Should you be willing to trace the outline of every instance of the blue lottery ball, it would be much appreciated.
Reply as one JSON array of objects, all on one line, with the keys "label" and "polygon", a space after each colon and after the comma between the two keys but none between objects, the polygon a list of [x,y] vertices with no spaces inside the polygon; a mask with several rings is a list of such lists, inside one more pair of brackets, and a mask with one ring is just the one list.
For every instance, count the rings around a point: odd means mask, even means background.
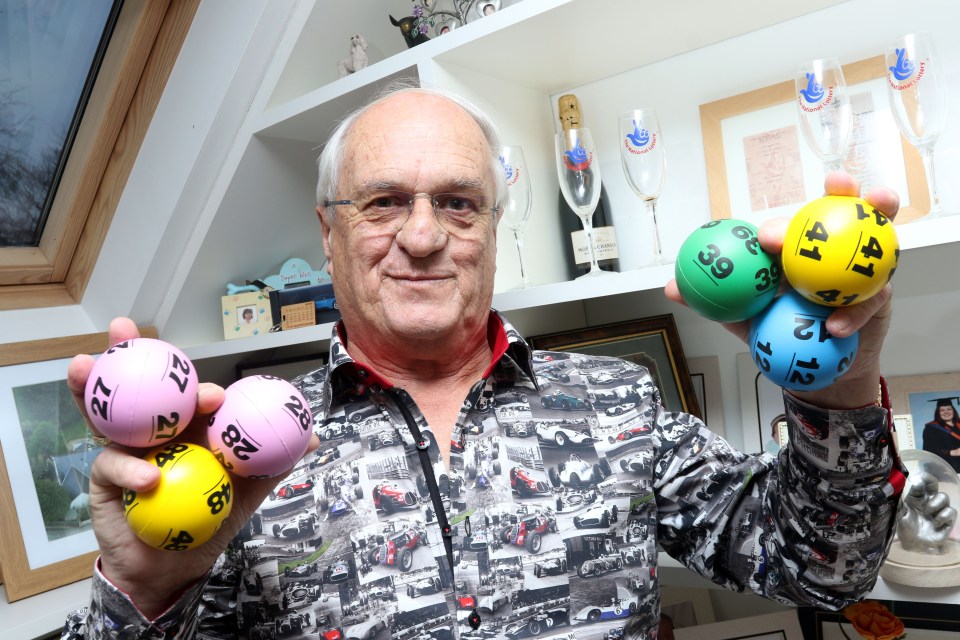
[{"label": "blue lottery ball", "polygon": [[755,362],[763,375],[778,385],[789,390],[814,391],[829,386],[848,371],[856,356],[859,344],[858,331],[845,338],[836,338],[826,330],[826,319],[834,309],[809,301],[792,289],[779,297],[751,321],[748,343]]}]

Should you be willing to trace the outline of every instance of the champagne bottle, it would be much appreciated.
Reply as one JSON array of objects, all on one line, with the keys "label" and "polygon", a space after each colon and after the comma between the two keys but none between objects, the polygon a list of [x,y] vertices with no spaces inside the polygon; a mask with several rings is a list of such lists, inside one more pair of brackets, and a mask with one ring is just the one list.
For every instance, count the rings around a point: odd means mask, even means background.
[{"label": "champagne bottle", "polygon": [[[568,204],[561,191],[558,191],[558,205],[561,227],[564,238],[570,237],[570,247],[563,252],[567,269],[568,278],[572,280],[588,271],[590,266],[590,259],[586,236],[578,216]],[[600,200],[592,217],[594,249],[600,269],[608,271],[619,271],[619,258],[616,234],[609,213],[609,199],[602,183]],[[578,99],[573,94],[565,94],[558,99],[560,123],[564,131],[581,126],[581,113]]]}]

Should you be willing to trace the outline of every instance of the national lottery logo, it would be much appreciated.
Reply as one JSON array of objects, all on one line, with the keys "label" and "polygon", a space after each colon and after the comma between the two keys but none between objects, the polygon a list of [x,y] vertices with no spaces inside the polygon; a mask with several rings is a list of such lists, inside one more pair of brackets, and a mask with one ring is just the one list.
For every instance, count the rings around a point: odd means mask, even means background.
[{"label": "national lottery logo", "polygon": [[565,166],[572,171],[582,171],[590,167],[593,162],[593,153],[588,154],[582,144],[576,139],[573,149],[564,152],[562,159]]},{"label": "national lottery logo", "polygon": [[889,67],[888,82],[893,89],[900,91],[910,88],[920,81],[925,73],[926,67],[926,63],[921,61],[918,68],[917,63],[907,55],[906,48],[895,48],[897,59],[896,64]]},{"label": "national lottery logo", "polygon": [[503,168],[507,186],[509,187],[515,184],[519,180],[520,174],[520,169],[508,164],[503,156],[498,157]]},{"label": "national lottery logo", "polygon": [[815,73],[806,73],[807,83],[807,87],[799,91],[798,101],[801,109],[806,112],[815,112],[821,110],[833,101],[834,90],[832,86],[826,89],[822,83],[817,82]]},{"label": "national lottery logo", "polygon": [[640,122],[633,120],[634,129],[633,133],[628,133],[624,139],[624,145],[628,152],[635,154],[644,154],[653,150],[657,144],[656,135],[643,128]]}]

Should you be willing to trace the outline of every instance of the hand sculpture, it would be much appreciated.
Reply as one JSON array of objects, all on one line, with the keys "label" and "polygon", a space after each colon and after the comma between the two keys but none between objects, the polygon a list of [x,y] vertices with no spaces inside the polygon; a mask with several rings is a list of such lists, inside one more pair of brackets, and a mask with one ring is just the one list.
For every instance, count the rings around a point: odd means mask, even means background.
[{"label": "hand sculpture", "polygon": [[949,497],[944,493],[938,491],[938,480],[929,473],[920,472],[916,481],[910,483],[901,502],[897,531],[901,545],[904,550],[934,555],[946,554],[949,535],[957,519],[957,510],[949,506]]}]

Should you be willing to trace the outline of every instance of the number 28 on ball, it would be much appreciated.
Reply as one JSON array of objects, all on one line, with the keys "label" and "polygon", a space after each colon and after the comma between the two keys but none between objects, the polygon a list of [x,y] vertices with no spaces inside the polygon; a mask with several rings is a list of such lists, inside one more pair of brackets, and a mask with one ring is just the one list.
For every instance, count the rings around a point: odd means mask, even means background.
[{"label": "number 28 on ball", "polygon": [[809,203],[799,210],[792,219],[785,234],[782,256],[784,274],[793,287],[810,301],[826,306],[846,306],[860,303],[878,293],[891,278],[897,266],[899,254],[899,245],[893,222],[861,198],[845,196],[825,196]]}]

